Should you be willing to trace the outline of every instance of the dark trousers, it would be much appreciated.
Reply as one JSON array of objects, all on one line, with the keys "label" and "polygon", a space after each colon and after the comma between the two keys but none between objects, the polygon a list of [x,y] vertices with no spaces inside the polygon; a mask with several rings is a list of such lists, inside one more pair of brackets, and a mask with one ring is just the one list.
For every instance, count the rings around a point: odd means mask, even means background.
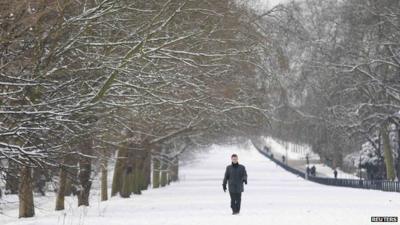
[{"label": "dark trousers", "polygon": [[231,203],[231,207],[233,212],[238,212],[240,211],[241,199],[241,194],[243,193],[236,193],[230,192]]}]

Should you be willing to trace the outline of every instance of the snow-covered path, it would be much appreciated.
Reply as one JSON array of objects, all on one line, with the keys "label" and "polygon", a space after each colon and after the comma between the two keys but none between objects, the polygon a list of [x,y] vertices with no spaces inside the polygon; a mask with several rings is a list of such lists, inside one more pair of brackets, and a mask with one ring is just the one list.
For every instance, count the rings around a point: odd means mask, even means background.
[{"label": "snow-covered path", "polygon": [[[40,213],[36,218],[10,221],[6,224],[55,225],[59,224],[74,225],[125,225],[130,224],[143,225],[256,225],[271,224],[275,225],[284,224],[292,225],[301,224],[313,225],[314,224],[334,225],[369,224],[371,216],[400,216],[400,194],[369,190],[325,186],[309,182],[284,171],[252,148],[246,150],[236,147],[216,146],[208,153],[204,154],[192,164],[184,166],[180,170],[181,181],[164,188],[146,191],[140,196],[134,196],[130,199],[112,198],[109,202],[94,203],[88,208],[72,208],[63,212],[54,212]],[[232,216],[229,204],[229,194],[222,191],[222,180],[224,171],[232,153],[237,153],[239,157],[239,162],[246,166],[248,177],[248,183],[242,196],[241,214]]]}]

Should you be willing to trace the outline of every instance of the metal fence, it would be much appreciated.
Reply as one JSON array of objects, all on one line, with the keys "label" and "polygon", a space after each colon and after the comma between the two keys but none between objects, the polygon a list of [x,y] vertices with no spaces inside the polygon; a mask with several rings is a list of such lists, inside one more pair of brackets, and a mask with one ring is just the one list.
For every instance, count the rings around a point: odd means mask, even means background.
[{"label": "metal fence", "polygon": [[319,177],[310,175],[306,176],[305,172],[299,170],[289,166],[281,161],[273,157],[273,154],[264,151],[259,148],[255,145],[254,145],[257,150],[262,154],[281,167],[286,170],[305,179],[321,184],[329,185],[333,186],[350,187],[355,188],[372,189],[385,191],[392,192],[400,192],[400,182],[396,181],[380,180],[372,180],[350,179],[343,179],[335,178]]}]

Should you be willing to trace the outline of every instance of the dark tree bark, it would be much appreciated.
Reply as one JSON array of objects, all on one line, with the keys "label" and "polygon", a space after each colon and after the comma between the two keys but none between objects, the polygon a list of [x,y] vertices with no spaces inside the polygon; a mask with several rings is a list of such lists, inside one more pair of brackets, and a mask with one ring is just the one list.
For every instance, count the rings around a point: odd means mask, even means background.
[{"label": "dark tree bark", "polygon": [[75,192],[73,183],[75,182],[75,178],[77,178],[76,158],[70,155],[64,156],[60,169],[59,174],[59,181],[57,194],[56,201],[56,205],[55,210],[64,210],[65,208],[64,203],[65,197],[77,192]]},{"label": "dark tree bark", "polygon": [[171,165],[171,172],[170,170],[171,177],[171,181],[176,182],[174,181],[178,181],[179,177],[179,158],[177,157],[175,157],[173,161],[173,165]]},{"label": "dark tree bark", "polygon": [[151,184],[151,149],[149,145],[144,145],[144,155],[142,171],[143,176],[142,185],[142,190],[147,190],[149,185]]},{"label": "dark tree bark", "polygon": [[67,174],[66,167],[65,169],[63,165],[60,170],[59,177],[59,185],[56,200],[56,205],[55,210],[64,210],[65,208],[64,203],[66,187],[67,179]]},{"label": "dark tree bark", "polygon": [[140,156],[140,167],[138,169],[138,188],[141,190],[145,190],[147,189],[146,172],[146,161],[147,155],[146,157],[146,152],[142,151],[141,155]]},{"label": "dark tree bark", "polygon": [[134,163],[135,159],[134,157],[134,153],[131,149],[127,149],[127,156],[125,162],[122,179],[122,186],[120,192],[120,196],[124,198],[128,198],[134,190],[135,180],[135,167]]},{"label": "dark tree bark", "polygon": [[114,170],[112,185],[111,196],[114,196],[121,191],[122,187],[124,171],[124,168],[127,155],[127,151],[126,146],[121,146],[117,154],[117,157]]},{"label": "dark tree bark", "polygon": [[153,164],[153,188],[159,188],[160,186],[160,160],[157,156],[153,156],[152,158]]},{"label": "dark tree bark", "polygon": [[20,179],[18,197],[19,195],[19,216],[20,218],[27,217],[33,217],[35,213],[34,208],[33,194],[32,185],[31,168],[27,166],[21,166],[20,169]]},{"label": "dark tree bark", "polygon": [[134,160],[134,179],[133,188],[132,192],[135,194],[141,194],[141,190],[142,174],[142,158],[141,156],[142,152],[140,151],[135,151]]},{"label": "dark tree bark", "polygon": [[108,200],[108,187],[107,183],[108,179],[107,177],[108,169],[107,171],[108,162],[107,158],[104,156],[103,155],[101,166],[101,201],[105,201]]},{"label": "dark tree bark", "polygon": [[90,189],[92,184],[91,177],[91,160],[90,156],[91,156],[93,152],[92,145],[92,141],[89,137],[88,139],[84,141],[84,143],[81,148],[82,156],[80,156],[79,163],[79,177],[80,187],[78,193],[78,206],[85,205],[85,206],[89,206],[89,199]]},{"label": "dark tree bark", "polygon": [[119,192],[121,197],[124,198],[129,198],[132,192],[132,186],[134,181],[134,175],[132,166],[128,165],[124,170],[124,172],[122,182],[122,186],[120,192]]},{"label": "dark tree bark", "polygon": [[163,187],[167,185],[168,181],[168,165],[166,161],[165,160],[161,160],[161,171],[160,186]]},{"label": "dark tree bark", "polygon": [[394,162],[393,158],[392,151],[390,143],[388,127],[386,123],[384,123],[381,128],[382,140],[384,156],[386,168],[386,173],[388,181],[389,180],[394,180],[395,178],[395,169],[393,163]]}]

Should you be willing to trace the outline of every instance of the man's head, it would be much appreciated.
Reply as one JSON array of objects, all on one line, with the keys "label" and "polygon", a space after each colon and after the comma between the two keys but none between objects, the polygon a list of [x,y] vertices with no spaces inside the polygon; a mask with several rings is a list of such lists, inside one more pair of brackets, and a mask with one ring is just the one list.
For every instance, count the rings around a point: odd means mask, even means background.
[{"label": "man's head", "polygon": [[232,153],[231,158],[232,163],[237,163],[238,161],[238,156],[235,154],[233,154]]}]

